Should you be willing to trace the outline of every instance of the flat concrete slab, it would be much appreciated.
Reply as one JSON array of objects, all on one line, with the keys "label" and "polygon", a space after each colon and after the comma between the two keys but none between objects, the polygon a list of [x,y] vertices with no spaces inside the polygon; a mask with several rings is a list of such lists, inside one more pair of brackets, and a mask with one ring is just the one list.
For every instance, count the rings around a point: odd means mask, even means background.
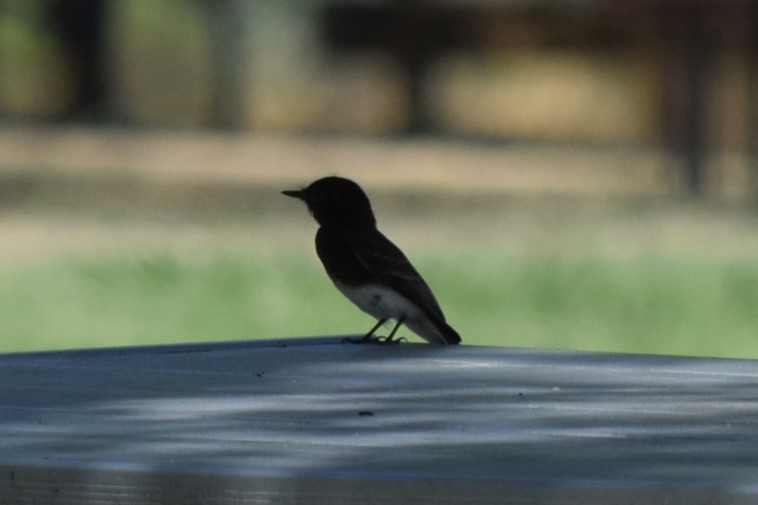
[{"label": "flat concrete slab", "polygon": [[654,504],[758,503],[758,361],[587,353],[463,346],[453,347],[406,344],[390,346],[344,344],[339,337],[0,355],[0,504],[60,503],[219,504],[263,503],[360,504],[434,503],[566,504],[615,503]]}]

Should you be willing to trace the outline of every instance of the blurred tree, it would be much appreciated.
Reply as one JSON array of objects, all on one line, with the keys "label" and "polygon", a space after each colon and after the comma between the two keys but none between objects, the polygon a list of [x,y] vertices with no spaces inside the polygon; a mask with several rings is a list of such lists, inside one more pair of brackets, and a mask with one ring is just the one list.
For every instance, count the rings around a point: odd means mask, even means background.
[{"label": "blurred tree", "polygon": [[465,17],[454,17],[449,9],[425,0],[414,0],[400,1],[396,0],[378,5],[347,4],[337,3],[326,8],[326,33],[330,43],[337,48],[348,47],[378,48],[389,52],[402,68],[406,82],[407,101],[409,105],[409,121],[403,133],[427,133],[435,128],[429,109],[426,86],[430,67],[443,48],[450,46],[451,26],[465,24]]},{"label": "blurred tree", "polygon": [[61,119],[66,120],[70,119],[98,121],[105,119],[108,113],[106,103],[108,86],[107,71],[104,54],[105,27],[107,2],[103,0],[47,0],[46,7],[48,22],[62,45],[65,54],[75,69],[74,91],[73,96]]},{"label": "blurred tree", "polygon": [[1,0],[0,5],[0,114],[15,118],[42,118],[59,117],[67,108],[70,100],[72,75],[67,65],[57,37],[49,25],[47,13],[48,2],[17,0]]},{"label": "blurred tree", "polygon": [[748,115],[747,140],[751,166],[750,165],[751,195],[755,206],[758,207],[758,23],[752,22],[748,31],[748,42],[749,46],[748,59]]},{"label": "blurred tree", "polygon": [[246,125],[246,106],[245,101],[247,80],[245,76],[243,60],[245,32],[244,8],[238,0],[197,0],[205,15],[209,29],[211,46],[212,90],[211,116],[209,120],[210,126],[227,129],[240,129]]},{"label": "blurred tree", "polygon": [[128,124],[158,127],[198,127],[207,125],[211,109],[213,78],[210,37],[205,17],[197,2],[189,0],[111,0],[112,22],[110,37],[112,71],[111,76],[113,108],[117,119]]},{"label": "blurred tree", "polygon": [[704,172],[705,145],[707,122],[704,116],[706,107],[707,83],[710,73],[705,71],[711,62],[708,40],[713,40],[706,31],[705,20],[706,12],[701,8],[664,3],[661,7],[666,44],[668,49],[664,66],[664,82],[666,93],[664,103],[666,126],[666,141],[674,152],[684,161],[684,178],[689,192],[696,194],[703,192]]}]

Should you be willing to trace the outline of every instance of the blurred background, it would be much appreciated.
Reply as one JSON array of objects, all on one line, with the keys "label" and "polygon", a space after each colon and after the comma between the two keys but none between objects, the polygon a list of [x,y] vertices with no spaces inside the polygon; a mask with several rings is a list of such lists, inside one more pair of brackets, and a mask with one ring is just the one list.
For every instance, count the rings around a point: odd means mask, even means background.
[{"label": "blurred background", "polygon": [[312,245],[316,227],[303,205],[278,194],[332,173],[356,179],[371,196],[381,229],[405,250],[433,288],[450,322],[469,344],[541,347],[758,358],[758,4],[733,0],[475,0],[0,0],[0,351],[359,333],[368,331],[373,321],[340,296],[323,272]]}]

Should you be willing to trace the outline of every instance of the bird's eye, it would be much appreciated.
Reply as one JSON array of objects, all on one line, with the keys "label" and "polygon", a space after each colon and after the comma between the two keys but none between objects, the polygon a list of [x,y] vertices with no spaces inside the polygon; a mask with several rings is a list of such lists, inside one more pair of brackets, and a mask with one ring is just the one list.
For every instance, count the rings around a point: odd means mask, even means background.
[{"label": "bird's eye", "polygon": [[308,200],[314,202],[323,201],[325,198],[324,192],[321,190],[315,190],[317,191],[310,190]]}]

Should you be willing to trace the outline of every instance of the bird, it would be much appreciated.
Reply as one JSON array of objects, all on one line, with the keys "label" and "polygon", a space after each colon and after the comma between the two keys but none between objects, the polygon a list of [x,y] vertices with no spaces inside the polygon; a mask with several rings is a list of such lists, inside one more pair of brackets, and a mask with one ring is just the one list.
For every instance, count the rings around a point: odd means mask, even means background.
[{"label": "bird", "polygon": [[[378,230],[375,217],[369,198],[361,187],[352,180],[336,176],[330,176],[316,180],[303,189],[281,191],[284,195],[302,200],[319,226],[315,237],[316,252],[332,282],[341,293],[363,311],[377,319],[376,324],[362,337],[348,340],[357,343],[395,343],[403,339],[393,339],[402,324],[431,344],[459,344],[462,338],[448,323],[430,288],[402,251]],[[376,331],[390,320],[397,321],[388,337],[374,337]]]}]

